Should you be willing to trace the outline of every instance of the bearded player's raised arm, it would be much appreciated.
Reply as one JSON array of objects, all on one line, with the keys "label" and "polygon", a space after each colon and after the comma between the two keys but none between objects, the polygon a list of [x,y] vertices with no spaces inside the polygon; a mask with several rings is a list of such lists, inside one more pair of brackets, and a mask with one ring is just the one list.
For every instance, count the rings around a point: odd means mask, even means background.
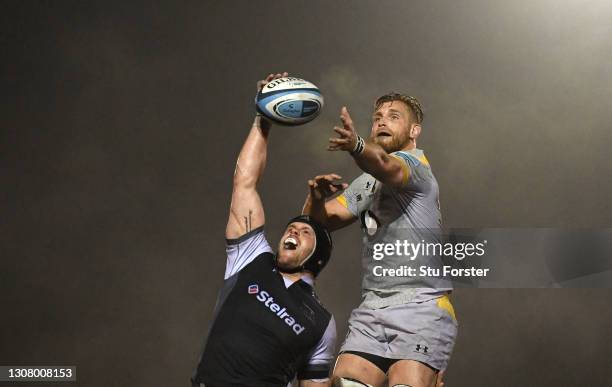
[{"label": "bearded player's raised arm", "polygon": [[[257,185],[265,168],[267,153],[268,134],[270,129],[270,122],[257,115],[254,120],[246,141],[243,145],[236,163],[233,180],[233,188],[229,215],[225,235],[227,240],[234,240],[265,224],[265,215],[261,199],[257,191]],[[264,85],[273,80],[287,75],[287,73],[271,74],[264,80],[259,81],[257,85],[259,91]]]},{"label": "bearded player's raised arm", "polygon": [[[410,175],[410,168],[398,157],[388,153],[378,144],[370,140],[365,140],[359,136],[355,130],[353,122],[346,107],[342,107],[340,117],[344,127],[334,127],[334,131],[340,136],[335,138],[330,138],[330,143],[328,150],[333,151],[337,151],[341,150],[350,152],[358,166],[365,172],[371,175],[379,181],[386,185],[397,187],[401,187],[405,185]],[[387,115],[389,115],[389,120],[396,120],[407,119],[406,113],[396,109],[390,109]],[[374,127],[381,118],[382,113],[376,111],[373,117]],[[418,136],[420,132],[420,125],[415,125],[409,130]],[[389,131],[384,128],[378,131],[380,135],[392,135]]]}]

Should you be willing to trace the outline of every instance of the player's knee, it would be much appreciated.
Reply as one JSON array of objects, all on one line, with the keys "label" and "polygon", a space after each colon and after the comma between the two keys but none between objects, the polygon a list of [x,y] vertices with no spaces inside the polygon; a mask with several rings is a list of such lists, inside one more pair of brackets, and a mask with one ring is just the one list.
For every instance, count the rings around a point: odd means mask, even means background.
[{"label": "player's knee", "polygon": [[358,380],[352,378],[348,378],[335,376],[332,380],[332,386],[335,387],[372,387],[372,385],[364,383]]}]

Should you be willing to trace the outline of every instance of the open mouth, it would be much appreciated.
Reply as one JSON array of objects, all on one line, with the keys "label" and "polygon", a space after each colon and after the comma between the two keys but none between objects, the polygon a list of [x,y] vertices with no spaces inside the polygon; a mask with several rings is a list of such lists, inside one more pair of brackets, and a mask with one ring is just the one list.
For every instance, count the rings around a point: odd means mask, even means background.
[{"label": "open mouth", "polygon": [[284,248],[290,250],[294,250],[297,248],[298,244],[297,240],[296,239],[292,237],[287,237],[283,243]]},{"label": "open mouth", "polygon": [[383,131],[376,134],[377,137],[391,137],[392,135],[390,133]]}]

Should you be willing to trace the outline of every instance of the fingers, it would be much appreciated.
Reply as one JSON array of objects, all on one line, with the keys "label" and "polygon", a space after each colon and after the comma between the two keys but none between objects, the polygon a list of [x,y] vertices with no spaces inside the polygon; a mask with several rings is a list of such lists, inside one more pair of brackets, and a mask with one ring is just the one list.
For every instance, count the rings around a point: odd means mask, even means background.
[{"label": "fingers", "polygon": [[288,76],[288,72],[281,72],[283,73],[269,74],[273,77],[269,80],[279,79],[278,78],[286,77]]},{"label": "fingers", "polygon": [[339,146],[343,145],[351,143],[350,142],[350,140],[345,138],[330,138],[329,141],[331,144]]},{"label": "fingers", "polygon": [[341,150],[352,150],[354,146],[353,143],[354,140],[350,138],[342,137],[332,137],[334,138],[329,138],[328,150],[332,151]]},{"label": "fingers", "polygon": [[314,180],[308,180],[308,185],[311,192],[313,192],[317,186]]},{"label": "fingers", "polygon": [[348,149],[349,145],[349,141],[345,139],[332,138],[329,140],[330,144],[328,146],[328,150],[332,151]]},{"label": "fingers", "polygon": [[264,86],[272,80],[274,76],[274,74],[270,73],[266,78],[257,82],[257,90],[258,92],[262,90]]},{"label": "fingers", "polygon": [[345,150],[346,146],[345,144],[329,144],[327,150],[330,151],[341,151]]},{"label": "fingers", "polygon": [[311,194],[318,198],[323,197],[329,197],[347,188],[349,184],[337,182],[342,178],[340,175],[333,173],[324,175],[319,175],[312,179],[308,180],[308,183]]},{"label": "fingers", "polygon": [[341,137],[329,138],[328,150],[348,150],[352,149],[354,140],[354,135],[351,131],[344,128],[334,127],[333,130]]},{"label": "fingers", "polygon": [[[327,150],[330,151],[346,151],[352,149],[349,142],[340,142],[344,140],[336,139],[330,139],[330,143],[328,146]],[[337,144],[336,141],[340,141]]]},{"label": "fingers", "polygon": [[257,82],[257,90],[260,91],[265,85],[273,80],[284,77],[286,77],[289,75],[288,72],[284,72],[280,73],[271,73],[264,79]]},{"label": "fingers", "polygon": [[336,180],[340,180],[342,177],[336,174],[332,173],[333,174],[319,175],[314,178],[314,181],[318,183],[326,181],[328,182],[332,182]]},{"label": "fingers", "polygon": [[334,194],[342,190],[343,190],[342,185],[343,184],[333,184],[329,186],[329,190],[331,194]]},{"label": "fingers", "polygon": [[315,183],[319,186],[323,187],[327,192],[333,194],[339,191],[344,189],[342,183],[336,182],[341,179],[341,176],[334,174],[329,174],[327,175],[321,175],[315,177]]},{"label": "fingers", "polygon": [[334,126],[333,130],[340,136],[337,138],[330,138],[329,140],[328,151],[336,151],[341,150],[348,151],[352,151],[355,146],[357,139],[357,134],[354,129],[353,122],[348,111],[346,107],[342,107],[340,117],[343,127]]},{"label": "fingers", "polygon": [[351,118],[347,108],[343,106],[341,109],[341,113],[340,117],[343,124],[344,128],[348,130],[353,131],[353,123],[352,118]]},{"label": "fingers", "polygon": [[351,137],[352,133],[351,131],[345,128],[341,128],[336,126],[332,129],[337,133],[343,138]]}]

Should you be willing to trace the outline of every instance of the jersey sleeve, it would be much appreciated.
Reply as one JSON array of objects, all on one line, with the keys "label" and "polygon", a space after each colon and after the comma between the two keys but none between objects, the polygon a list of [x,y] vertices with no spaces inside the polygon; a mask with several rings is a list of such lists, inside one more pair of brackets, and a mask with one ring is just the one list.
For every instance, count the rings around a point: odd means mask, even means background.
[{"label": "jersey sleeve", "polygon": [[336,326],[334,317],[331,316],[329,323],[321,339],[309,355],[309,359],[307,363],[302,369],[297,372],[297,380],[311,380],[317,382],[324,382],[329,379],[333,365],[335,356],[336,338]]},{"label": "jersey sleeve", "polygon": [[236,239],[226,239],[226,251],[227,255],[226,268],[224,278],[227,279],[237,273],[250,263],[259,255],[266,252],[273,252],[264,234],[264,228],[262,226],[247,233]]},{"label": "jersey sleeve", "polygon": [[365,173],[355,179],[343,193],[336,198],[343,206],[349,210],[354,217],[359,217],[362,212],[366,210],[371,206],[375,193],[380,188],[380,184],[372,175]]},{"label": "jersey sleeve", "polygon": [[404,169],[404,187],[410,190],[420,192],[425,192],[430,185],[432,176],[429,166],[426,159],[422,160],[407,152],[399,151],[391,154],[394,157],[401,161]]}]

